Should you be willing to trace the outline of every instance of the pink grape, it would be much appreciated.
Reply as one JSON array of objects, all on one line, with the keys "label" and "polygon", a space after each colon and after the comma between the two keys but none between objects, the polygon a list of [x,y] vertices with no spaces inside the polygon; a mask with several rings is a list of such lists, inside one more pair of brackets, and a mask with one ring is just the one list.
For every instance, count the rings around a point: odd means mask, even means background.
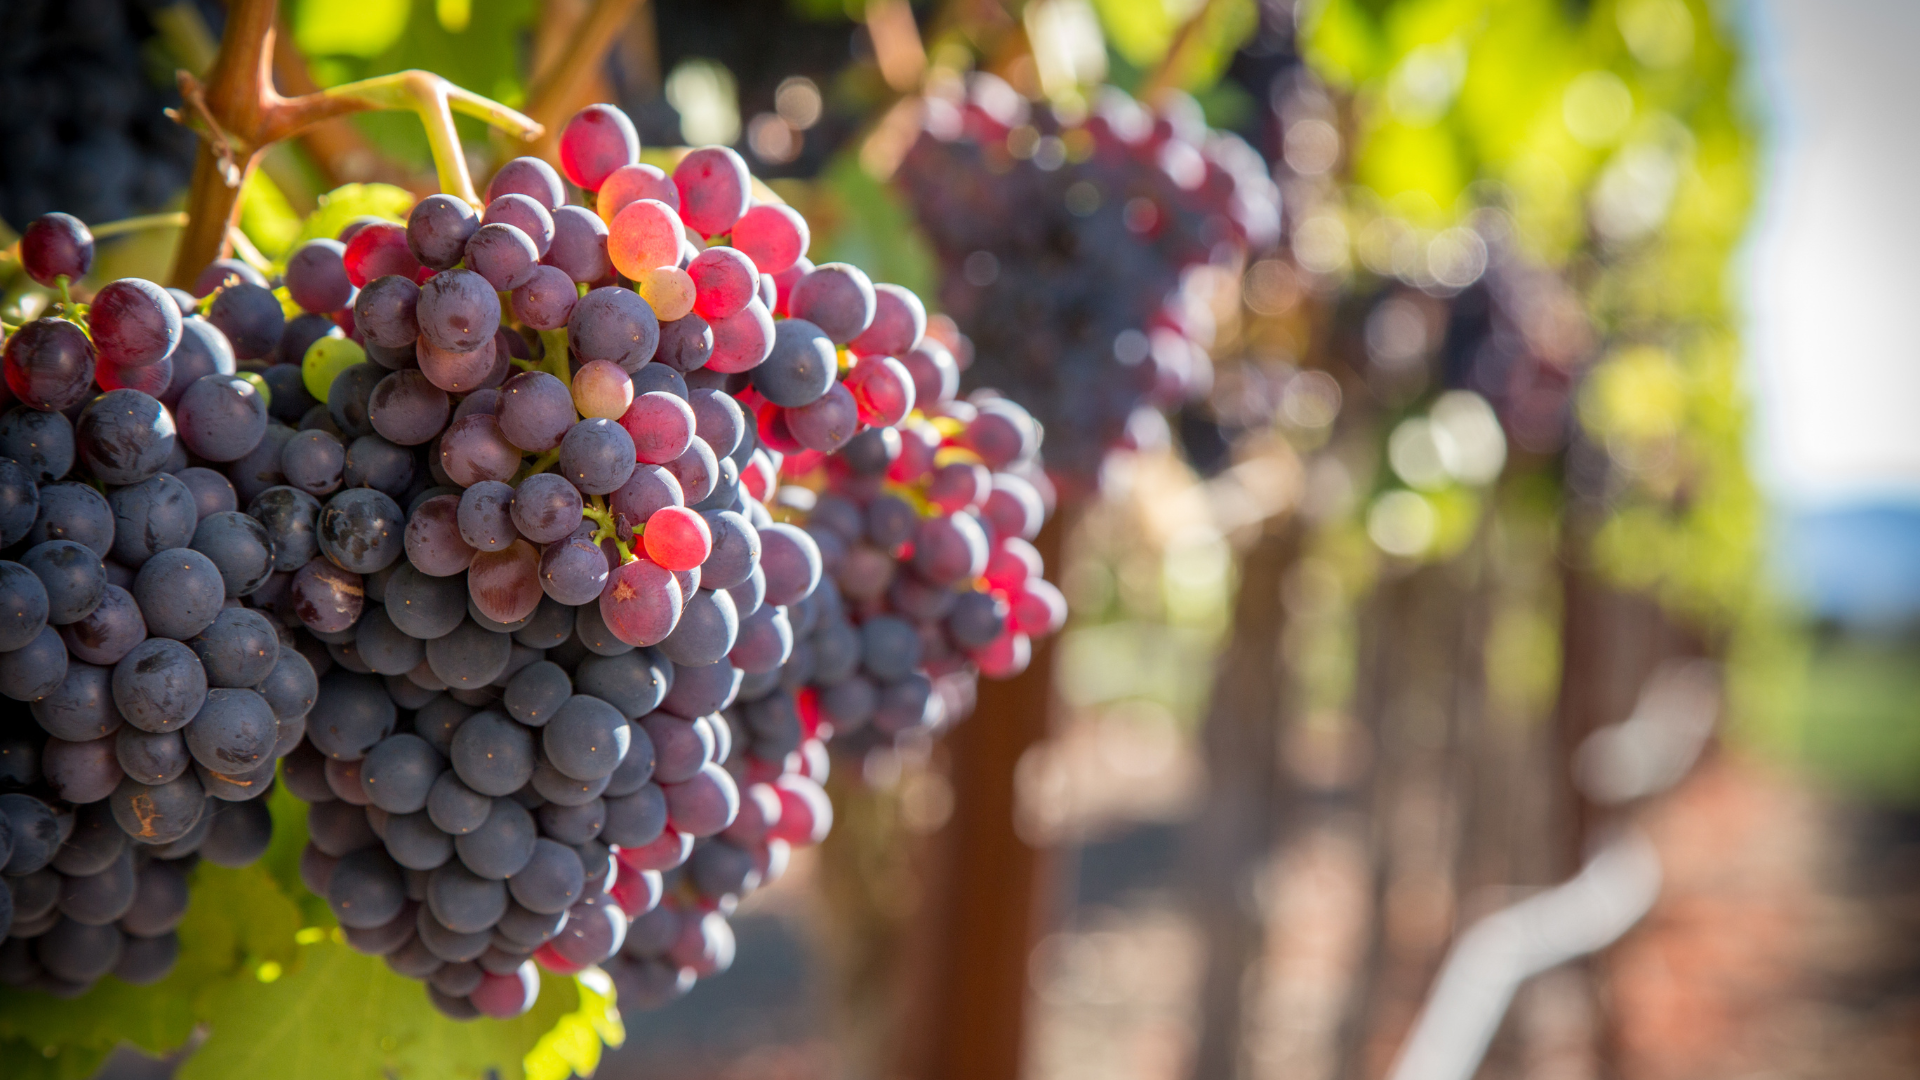
[{"label": "pink grape", "polygon": [[677,263],[683,237],[679,219],[670,206],[656,200],[640,199],[622,208],[609,224],[609,256],[616,269],[630,279],[637,279],[648,270]]},{"label": "pink grape", "polygon": [[926,332],[927,316],[924,305],[914,293],[898,285],[882,283],[873,285],[875,300],[875,312],[872,324],[849,344],[849,351],[858,356],[876,355],[901,356],[919,342]]},{"label": "pink grape", "polygon": [[632,122],[623,111],[612,105],[594,104],[581,109],[567,123],[561,134],[559,148],[561,167],[567,178],[580,187],[589,191],[598,191],[607,178],[617,169],[637,162],[640,149],[640,140]]},{"label": "pink grape", "polygon": [[748,371],[759,366],[771,354],[775,338],[774,320],[766,308],[756,297],[737,313],[712,323],[713,350],[705,366],[710,370],[730,374]]},{"label": "pink grape", "polygon": [[635,558],[613,571],[599,600],[600,613],[609,630],[623,642],[640,647],[651,646],[666,638],[678,622],[684,602],[680,584],[672,572],[644,558]]},{"label": "pink grape", "polygon": [[564,186],[557,172],[545,161],[537,157],[523,156],[509,161],[498,170],[490,182],[484,197],[489,206],[503,195],[518,193],[527,196],[549,212],[565,204],[566,198]]},{"label": "pink grape", "polygon": [[469,994],[468,999],[483,1015],[498,1019],[509,1019],[525,1014],[537,1001],[540,984],[537,968],[530,959],[523,963],[513,972],[507,975],[483,974],[480,985]]},{"label": "pink grape", "polygon": [[540,555],[533,545],[524,539],[516,539],[502,551],[477,552],[469,567],[467,577],[470,596],[481,613],[499,623],[514,623],[532,614],[543,594],[539,577]]},{"label": "pink grape", "polygon": [[581,417],[619,419],[633,403],[635,394],[631,376],[618,365],[606,360],[593,360],[582,366],[572,377],[571,389],[574,406]]},{"label": "pink grape", "polygon": [[1009,630],[983,648],[973,653],[972,658],[979,667],[982,675],[992,679],[1008,679],[1023,672],[1030,663],[1032,646],[1028,635]]},{"label": "pink grape", "polygon": [[784,775],[773,782],[781,801],[781,815],[768,832],[771,836],[797,846],[811,846],[821,842],[828,836],[832,821],[832,803],[818,783],[804,776]]},{"label": "pink grape", "polygon": [[984,576],[989,585],[994,589],[1007,592],[1017,592],[1031,579],[1038,579],[1043,571],[1041,557],[1031,543],[1016,535],[1006,537],[990,556]]},{"label": "pink grape", "polygon": [[776,301],[772,308],[773,314],[786,317],[791,314],[790,307],[792,291],[801,278],[814,269],[814,263],[802,256],[786,269],[773,274],[776,293]]},{"label": "pink grape", "polygon": [[608,176],[597,192],[595,210],[602,220],[610,225],[615,216],[630,203],[644,198],[662,202],[677,212],[680,204],[678,191],[669,177],[657,167],[646,164],[634,164],[621,167]]},{"label": "pink grape", "polygon": [[697,306],[697,286],[687,270],[669,265],[648,270],[634,277],[635,289],[648,303],[662,322],[679,321]]},{"label": "pink grape", "polygon": [[519,468],[522,452],[506,439],[495,415],[475,413],[453,423],[441,438],[441,466],[456,484],[465,487],[486,479],[508,481]]},{"label": "pink grape", "polygon": [[694,437],[696,422],[692,409],[684,399],[665,392],[654,391],[638,395],[631,406],[618,418],[621,426],[632,436],[638,461],[649,464],[665,464],[673,461],[687,451]]},{"label": "pink grape", "polygon": [[1010,620],[1013,627],[1021,633],[1033,637],[1047,636],[1063,628],[1068,612],[1066,601],[1058,588],[1036,575],[1025,582],[1023,591],[1013,599]]},{"label": "pink grape", "polygon": [[681,215],[688,225],[701,235],[709,237],[728,232],[746,211],[750,198],[750,181],[746,164],[739,154],[728,147],[710,146],[694,150],[681,160],[673,172],[673,181],[680,194]]},{"label": "pink grape", "polygon": [[481,218],[481,225],[504,224],[516,227],[532,241],[538,256],[545,256],[553,243],[554,227],[550,209],[530,196],[516,192],[499,195],[490,202]]},{"label": "pink grape", "polygon": [[475,550],[461,537],[457,522],[459,496],[441,495],[427,500],[414,510],[409,518],[403,537],[407,559],[421,572],[433,577],[448,577],[466,570],[474,558]]},{"label": "pink grape", "polygon": [[810,243],[810,231],[805,218],[789,206],[778,204],[760,204],[750,207],[734,226],[731,236],[733,246],[747,254],[759,271],[768,274],[777,274],[793,265],[796,260],[805,255]]},{"label": "pink grape", "polygon": [[578,298],[575,282],[564,270],[548,265],[535,266],[530,279],[511,292],[511,309],[521,323],[536,330],[555,330],[564,327]]},{"label": "pink grape", "polygon": [[643,539],[648,557],[664,568],[677,571],[690,570],[705,562],[712,549],[712,537],[710,527],[699,513],[685,507],[665,507],[655,512],[647,521]]},{"label": "pink grape", "polygon": [[527,452],[543,452],[557,448],[576,420],[572,400],[564,383],[552,374],[542,371],[527,371],[516,375],[502,386],[497,414],[501,433],[513,445]]},{"label": "pink grape", "polygon": [[468,393],[478,389],[485,383],[497,364],[497,338],[488,340],[470,352],[443,351],[424,338],[417,341],[416,351],[421,373],[436,387],[450,393]]},{"label": "pink grape", "polygon": [[743,310],[758,294],[758,276],[751,259],[733,247],[717,246],[701,251],[688,266],[687,271],[696,288],[695,311],[711,322],[723,319]]},{"label": "pink grape", "polygon": [[842,383],[835,383],[822,396],[807,404],[786,410],[787,426],[792,436],[808,449],[826,453],[839,449],[860,430],[859,408],[851,391]]},{"label": "pink grape", "polygon": [[871,426],[892,427],[901,423],[912,410],[915,403],[914,382],[903,364],[889,355],[869,355],[858,360],[845,377],[844,384],[851,392],[858,406],[860,419]]}]

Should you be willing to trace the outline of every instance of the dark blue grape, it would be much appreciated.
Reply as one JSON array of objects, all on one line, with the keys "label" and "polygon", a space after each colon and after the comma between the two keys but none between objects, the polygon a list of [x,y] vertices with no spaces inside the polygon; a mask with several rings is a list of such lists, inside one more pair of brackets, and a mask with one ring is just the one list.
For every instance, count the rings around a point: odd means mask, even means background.
[{"label": "dark blue grape", "polygon": [[249,595],[260,587],[276,567],[276,551],[273,537],[265,524],[253,516],[235,511],[223,511],[208,516],[200,521],[193,534],[190,547],[204,555],[213,563],[222,578],[226,596],[233,598]]},{"label": "dark blue grape", "polygon": [[521,870],[531,858],[537,836],[537,827],[530,813],[512,799],[496,798],[485,822],[478,828],[455,838],[455,850],[460,862],[477,876],[502,882]]},{"label": "dark blue grape", "polygon": [[273,543],[274,569],[285,572],[299,571],[319,553],[316,525],[323,507],[313,496],[291,487],[280,486],[267,489],[251,500],[246,513],[261,523]]},{"label": "dark blue grape", "polygon": [[104,599],[108,581],[98,554],[84,545],[68,540],[50,540],[32,547],[22,556],[19,563],[39,579],[47,598],[46,622],[57,626],[76,622],[91,613]]},{"label": "dark blue grape", "polygon": [[215,374],[201,377],[186,388],[175,408],[178,436],[188,449],[208,460],[226,462],[239,460],[258,445],[266,433],[268,422],[266,403],[252,383],[236,376]]},{"label": "dark blue grape", "polygon": [[464,256],[466,243],[480,224],[477,214],[465,201],[446,194],[432,194],[421,200],[410,213],[406,229],[407,247],[422,265],[444,271],[458,264]]},{"label": "dark blue grape", "polygon": [[838,360],[834,342],[818,325],[801,318],[789,318],[776,322],[774,343],[771,353],[765,361],[750,372],[753,387],[771,402],[787,407],[796,407],[808,404],[820,398],[834,383]]},{"label": "dark blue grape", "polygon": [[231,343],[237,358],[250,360],[269,357],[280,341],[285,325],[285,317],[279,301],[264,284],[243,282],[222,288],[205,316],[207,321],[222,331]]},{"label": "dark blue grape", "polygon": [[632,737],[625,717],[606,701],[583,694],[575,694],[557,710],[541,731],[542,747],[546,757],[559,771],[576,780],[597,780],[613,774],[626,752]]},{"label": "dark blue grape", "polygon": [[389,348],[400,348],[411,344],[421,331],[416,316],[422,289],[411,279],[397,275],[388,275],[371,281],[361,289],[353,305],[355,325],[368,341]]}]

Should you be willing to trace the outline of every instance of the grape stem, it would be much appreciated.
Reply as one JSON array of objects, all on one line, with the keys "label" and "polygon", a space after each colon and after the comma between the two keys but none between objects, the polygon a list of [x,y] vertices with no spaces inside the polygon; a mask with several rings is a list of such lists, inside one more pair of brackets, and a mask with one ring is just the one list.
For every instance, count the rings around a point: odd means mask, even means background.
[{"label": "grape stem", "polygon": [[220,48],[204,83],[186,70],[176,73],[184,106],[172,114],[175,120],[195,129],[202,136],[187,202],[187,222],[171,275],[174,285],[187,286],[204,266],[231,251],[244,182],[269,146],[324,121],[371,109],[413,109],[425,121],[441,184],[452,193],[477,205],[452,119],[453,111],[471,115],[528,140],[540,135],[542,125],[503,105],[461,89],[428,72],[406,71],[288,98],[273,88],[272,68],[277,0],[232,0]]},{"label": "grape stem", "polygon": [[[591,537],[596,546],[608,539],[613,540],[622,557],[622,564],[632,561],[634,557],[628,543],[620,538],[615,516],[607,507],[602,496],[593,495],[583,507],[583,517],[596,523],[598,527]],[[636,538],[644,534],[644,524],[633,529],[632,533]]]},{"label": "grape stem", "polygon": [[74,306],[70,293],[70,283],[68,275],[61,274],[56,277],[56,282],[62,305],[70,309]]},{"label": "grape stem", "polygon": [[95,240],[150,229],[184,227],[188,222],[188,214],[177,211],[136,216],[88,227]]}]

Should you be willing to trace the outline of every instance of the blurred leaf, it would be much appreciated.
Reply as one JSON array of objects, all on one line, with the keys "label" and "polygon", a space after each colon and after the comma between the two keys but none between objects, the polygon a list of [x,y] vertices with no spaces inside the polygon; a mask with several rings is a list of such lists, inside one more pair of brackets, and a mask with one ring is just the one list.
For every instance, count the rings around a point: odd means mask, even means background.
[{"label": "blurred leaf", "polygon": [[294,0],[288,6],[294,39],[304,53],[311,55],[339,54],[367,58],[375,56],[391,48],[406,30],[411,12],[411,0]]},{"label": "blurred leaf", "polygon": [[[461,86],[514,107],[525,101],[523,42],[536,14],[535,0],[490,0],[472,5],[465,26],[455,30],[458,19],[443,20],[438,0],[380,0],[381,4],[397,4],[401,10],[401,29],[373,48],[346,49],[323,38],[312,45],[300,39],[316,80],[325,86],[412,68],[430,70]],[[413,167],[425,169],[432,161],[419,119],[411,112],[369,112],[351,118],[381,151]],[[351,19],[360,8],[360,0],[300,0],[293,14],[297,36],[301,17]],[[458,115],[455,122],[466,145],[484,145],[490,135],[482,121]]]},{"label": "blurred leaf", "polygon": [[262,170],[256,169],[248,178],[242,194],[240,227],[265,256],[277,261],[285,256],[293,240],[301,234],[302,221],[281,191]]},{"label": "blurred leaf", "polygon": [[94,1075],[111,1052],[111,1047],[49,1046],[42,1048],[29,1041],[18,1039],[0,1040],[0,1074],[11,1080],[87,1080]]}]

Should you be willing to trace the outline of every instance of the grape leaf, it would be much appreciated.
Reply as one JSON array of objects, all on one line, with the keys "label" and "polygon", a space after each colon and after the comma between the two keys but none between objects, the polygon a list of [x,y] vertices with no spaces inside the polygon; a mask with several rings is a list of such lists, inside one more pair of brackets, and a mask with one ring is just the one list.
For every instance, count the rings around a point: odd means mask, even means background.
[{"label": "grape leaf", "polygon": [[178,1080],[224,1080],[231,1077],[271,1075],[280,1080],[369,1080],[481,1076],[491,1071],[504,1080],[522,1080],[524,1057],[563,1019],[579,1011],[584,997],[573,979],[544,975],[539,1000],[527,1015],[511,1020],[452,1021],[433,1009],[421,985],[392,972],[381,959],[354,953],[335,934],[302,946],[299,967],[268,985],[223,984],[209,993],[205,1013],[213,1019],[209,1039],[182,1067]]},{"label": "grape leaf", "polygon": [[267,971],[283,970],[297,960],[292,938],[299,925],[298,912],[267,871],[258,866],[230,869],[203,863],[194,871],[190,906],[180,929],[181,956],[172,973],[157,985],[140,988],[109,977],[79,998],[68,1002],[42,993],[8,988],[0,991],[0,1037],[50,1048],[90,1048],[106,1052],[123,1040],[152,1052],[163,1052],[182,1045],[205,1014],[196,1008],[196,1000],[209,985],[258,985],[257,972],[264,963],[278,966]]},{"label": "grape leaf", "polygon": [[11,1080],[86,1080],[95,1073],[111,1051],[105,1048],[68,1046],[43,1048],[24,1040],[0,1039],[0,1074]]}]

